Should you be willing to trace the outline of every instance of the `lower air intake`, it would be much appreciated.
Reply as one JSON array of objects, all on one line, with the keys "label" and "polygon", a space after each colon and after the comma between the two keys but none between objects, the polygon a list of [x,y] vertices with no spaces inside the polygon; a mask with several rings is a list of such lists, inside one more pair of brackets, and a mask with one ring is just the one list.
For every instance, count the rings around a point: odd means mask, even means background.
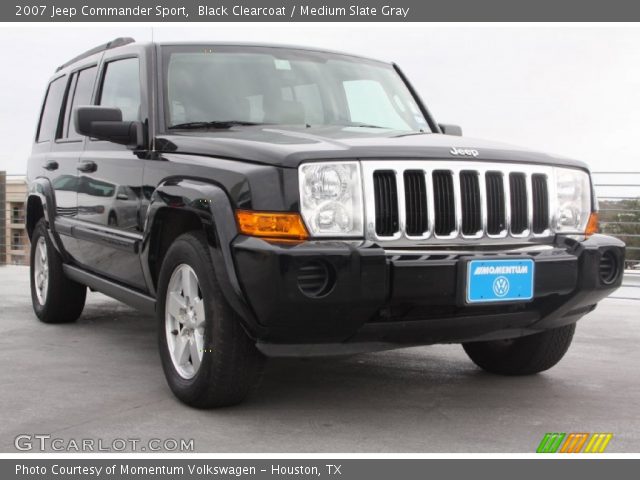
[{"label": "lower air intake", "polygon": [[309,262],[300,267],[297,278],[298,289],[306,296],[312,298],[319,298],[325,296],[332,291],[335,281],[335,276],[331,267],[323,262]]}]

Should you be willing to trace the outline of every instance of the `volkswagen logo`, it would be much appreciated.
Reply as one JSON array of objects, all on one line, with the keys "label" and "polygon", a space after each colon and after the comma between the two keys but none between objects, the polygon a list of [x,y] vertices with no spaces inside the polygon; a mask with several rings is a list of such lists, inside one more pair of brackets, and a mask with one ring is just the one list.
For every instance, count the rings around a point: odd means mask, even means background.
[{"label": "volkswagen logo", "polygon": [[503,276],[498,276],[493,282],[493,290],[494,294],[498,297],[503,297],[507,295],[509,291],[510,287],[509,282],[507,278]]}]

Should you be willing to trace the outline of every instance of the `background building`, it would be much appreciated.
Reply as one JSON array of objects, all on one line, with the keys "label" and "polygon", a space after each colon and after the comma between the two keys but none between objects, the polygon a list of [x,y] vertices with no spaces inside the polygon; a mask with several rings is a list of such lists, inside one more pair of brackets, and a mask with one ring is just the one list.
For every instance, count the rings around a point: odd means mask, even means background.
[{"label": "background building", "polygon": [[11,175],[7,176],[3,174],[0,180],[0,202],[1,212],[0,221],[2,225],[0,232],[3,238],[0,263],[18,265],[27,265],[29,262],[29,241],[25,226],[25,202],[27,191],[27,185],[25,176],[15,176]]},{"label": "background building", "polygon": [[6,215],[6,172],[0,170],[0,265],[4,264],[6,260]]}]

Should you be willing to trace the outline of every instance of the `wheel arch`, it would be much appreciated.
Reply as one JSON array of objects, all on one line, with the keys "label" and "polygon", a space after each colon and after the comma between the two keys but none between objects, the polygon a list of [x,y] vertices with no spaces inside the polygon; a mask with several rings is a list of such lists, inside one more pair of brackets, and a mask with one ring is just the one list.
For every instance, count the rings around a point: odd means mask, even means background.
[{"label": "wheel arch", "polygon": [[172,177],[161,182],[153,193],[146,214],[141,253],[141,263],[151,294],[157,298],[158,277],[163,260],[170,246],[181,234],[200,229],[205,233],[216,278],[228,303],[243,320],[243,325],[253,339],[260,327],[245,297],[236,274],[231,248],[231,243],[238,233],[233,207],[228,195],[222,187],[208,180],[186,177]]},{"label": "wheel arch", "polygon": [[33,235],[34,230],[37,223],[41,218],[45,218],[44,203],[40,195],[34,194],[30,194],[27,199],[25,225],[29,239],[31,240]]},{"label": "wheel arch", "polygon": [[65,250],[62,242],[55,228],[56,205],[53,187],[49,179],[42,177],[38,177],[29,182],[29,186],[26,203],[25,225],[29,239],[31,240],[36,225],[41,218],[45,219],[53,243],[65,262],[69,260],[68,255]]},{"label": "wheel arch", "polygon": [[55,198],[52,185],[48,179],[43,177],[39,177],[30,182],[28,191],[25,224],[30,240],[35,226],[40,218],[44,217],[47,223],[53,228],[51,225],[55,217],[56,207],[55,202]]}]

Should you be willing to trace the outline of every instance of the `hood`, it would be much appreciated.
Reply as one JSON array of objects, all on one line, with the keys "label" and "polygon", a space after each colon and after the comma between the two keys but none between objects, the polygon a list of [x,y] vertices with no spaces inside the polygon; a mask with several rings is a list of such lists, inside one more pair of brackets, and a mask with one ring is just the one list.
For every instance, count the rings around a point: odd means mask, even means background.
[{"label": "hood", "polygon": [[[182,131],[156,137],[156,149],[165,152],[199,155],[247,161],[268,165],[295,168],[303,161],[337,159],[375,159],[380,160],[435,159],[457,161],[478,160],[482,161],[528,163],[569,166],[588,169],[583,162],[528,150],[510,145],[463,137],[426,133],[406,133],[390,130],[375,128],[325,126],[310,127],[268,126],[235,127],[223,130],[192,131]],[[454,149],[473,150],[462,156],[451,153]]]}]

